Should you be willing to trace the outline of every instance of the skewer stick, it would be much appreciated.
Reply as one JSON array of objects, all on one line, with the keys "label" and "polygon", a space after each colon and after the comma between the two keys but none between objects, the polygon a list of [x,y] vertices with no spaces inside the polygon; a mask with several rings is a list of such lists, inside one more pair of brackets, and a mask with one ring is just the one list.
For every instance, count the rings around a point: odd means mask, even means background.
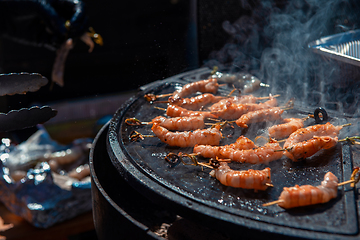
[{"label": "skewer stick", "polygon": [[174,95],[172,94],[174,93],[171,93],[167,94],[163,94],[159,95],[149,94],[144,95],[145,99],[150,102],[154,101],[159,98],[163,98],[166,97]]},{"label": "skewer stick", "polygon": [[281,199],[277,200],[267,203],[266,203],[261,206],[265,207],[277,204],[285,201],[283,200],[279,200]]},{"label": "skewer stick", "polygon": [[290,147],[288,148],[278,149],[274,150],[274,152],[287,151],[293,150],[291,149],[294,147]]},{"label": "skewer stick", "polygon": [[159,110],[166,111],[167,109],[159,107],[154,107],[154,108]]},{"label": "skewer stick", "polygon": [[342,142],[347,141],[354,145],[360,145],[360,142],[356,141],[356,139],[360,139],[360,137],[358,136],[355,136],[351,137],[347,137],[343,139],[339,140],[338,141],[338,142]]},{"label": "skewer stick", "polygon": [[133,126],[148,125],[152,124],[152,122],[142,122],[136,118],[127,118],[129,119],[125,119],[125,123],[128,125]]},{"label": "skewer stick", "polygon": [[132,131],[130,134],[130,139],[131,141],[135,141],[140,140],[138,139],[144,140],[145,137],[156,137],[153,135],[144,135],[136,131]]}]

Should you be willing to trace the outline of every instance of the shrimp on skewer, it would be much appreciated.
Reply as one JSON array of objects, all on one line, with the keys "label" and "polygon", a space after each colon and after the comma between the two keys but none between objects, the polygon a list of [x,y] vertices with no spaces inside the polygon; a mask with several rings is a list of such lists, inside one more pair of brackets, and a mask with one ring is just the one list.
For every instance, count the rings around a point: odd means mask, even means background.
[{"label": "shrimp on skewer", "polygon": [[220,162],[219,166],[210,172],[211,176],[219,180],[223,185],[238,188],[250,189],[259,190],[266,190],[271,183],[271,172],[270,168],[266,168],[262,170],[252,170],[254,169],[247,170],[237,171],[230,168],[226,162]]},{"label": "shrimp on skewer", "polygon": [[205,129],[199,129],[194,131],[172,132],[163,127],[158,124],[153,124],[151,129],[156,136],[163,142],[171,146],[186,147],[192,147],[196,145],[196,144],[200,144],[219,145],[220,141],[222,137],[222,134],[220,130],[220,125],[213,128]]},{"label": "shrimp on skewer", "polygon": [[284,110],[279,108],[280,107],[275,107],[267,109],[262,109],[250,112],[243,115],[237,120],[234,122],[240,127],[247,128],[249,123],[254,123],[266,121],[272,121],[277,120],[281,118],[281,114],[285,111]]},{"label": "shrimp on skewer", "polygon": [[310,205],[329,202],[332,199],[337,197],[338,179],[333,173],[327,172],[324,177],[324,179],[319,186],[305,185],[300,186],[296,185],[293,187],[284,187],[282,192],[280,195],[279,200],[262,205],[264,206],[269,206],[275,204],[283,208],[287,209],[297,207]]},{"label": "shrimp on skewer", "polygon": [[284,155],[285,155],[294,161],[297,161],[303,158],[309,157],[313,155],[317,152],[322,149],[328,149],[335,146],[338,140],[339,131],[345,126],[350,125],[348,124],[339,126],[335,126],[328,122],[329,123],[310,126],[306,128],[301,128],[292,133],[287,139],[284,144],[283,150],[285,150]]},{"label": "shrimp on skewer", "polygon": [[322,149],[329,149],[333,147],[337,144],[338,140],[337,136],[333,138],[329,136],[314,136],[313,138],[306,141],[301,142],[293,144],[291,147],[285,150],[284,155],[291,159],[293,161],[298,161],[302,159],[304,159],[311,156],[315,154]]},{"label": "shrimp on skewer", "polygon": [[213,104],[209,109],[214,112],[216,111],[220,111],[224,109],[225,109],[227,104],[241,104],[256,103],[256,102],[258,98],[257,98],[252,95],[242,95],[244,96],[236,97],[231,97],[224,99],[221,100],[216,103]]},{"label": "shrimp on skewer", "polygon": [[289,135],[299,129],[304,127],[304,120],[299,118],[286,118],[282,120],[284,123],[272,126],[268,129],[269,136],[270,138],[281,139],[288,137]]},{"label": "shrimp on skewer", "polygon": [[[229,159],[236,162],[256,164],[262,163],[266,164],[272,161],[278,160],[282,157],[283,153],[278,150],[282,150],[278,142],[271,139],[270,142],[266,143],[264,146],[253,149],[242,150],[229,147],[220,147],[213,153],[216,153],[216,157],[227,159]],[[193,149],[195,154],[199,153],[210,154],[212,153],[207,153],[198,147]]]},{"label": "shrimp on skewer", "polygon": [[167,116],[171,117],[175,117],[192,116],[202,116],[205,118],[217,118],[217,117],[209,112],[205,111],[194,111],[188,110],[184,108],[174,105],[169,105],[166,110],[166,112]]},{"label": "shrimp on skewer", "polygon": [[227,145],[221,146],[201,145],[198,144],[194,146],[193,152],[202,156],[206,158],[217,158],[215,157],[223,158],[223,157],[220,153],[220,149],[223,148],[227,148],[227,147],[240,150],[244,150],[257,148],[253,141],[244,136],[240,136],[236,141],[237,142]]},{"label": "shrimp on skewer", "polygon": [[202,80],[186,84],[180,89],[175,91],[173,94],[173,96],[169,97],[169,102],[172,103],[177,101],[184,97],[197,92],[208,93],[216,93],[218,89],[219,85],[216,78],[210,78],[206,80]]},{"label": "shrimp on skewer", "polygon": [[178,131],[180,131],[193,130],[206,128],[205,127],[204,117],[202,116],[182,117],[168,118],[161,116],[155,117],[152,121],[153,124],[159,124],[163,127],[169,130]]},{"label": "shrimp on skewer", "polygon": [[237,104],[231,103],[229,100],[224,106],[224,108],[218,111],[212,111],[210,112],[220,118],[228,120],[232,120],[240,118],[243,114],[253,111],[264,109],[272,108],[277,106],[277,99],[271,96],[269,100],[263,103],[255,104],[257,103],[241,104]]},{"label": "shrimp on skewer", "polygon": [[155,123],[172,131],[181,131],[192,130],[201,129],[205,128],[205,124],[204,117],[202,116],[184,117],[180,117],[168,118],[161,116],[159,116],[154,118],[151,122],[142,122],[139,120],[135,118],[129,118],[125,120],[125,124],[132,126],[149,125]]},{"label": "shrimp on skewer", "polygon": [[320,124],[311,126],[305,128],[301,128],[297,130],[291,134],[290,135],[285,142],[284,147],[285,148],[289,148],[295,144],[296,143],[300,142],[305,141],[314,137],[315,136],[323,136],[336,137],[338,136],[341,129],[347,125],[335,126],[328,122],[328,123],[324,124]]},{"label": "shrimp on skewer", "polygon": [[198,110],[210,103],[215,103],[225,98],[222,96],[216,96],[212,94],[208,93],[206,93],[194,97],[188,98],[182,98],[177,101],[176,101],[171,104],[182,107],[189,110]]}]

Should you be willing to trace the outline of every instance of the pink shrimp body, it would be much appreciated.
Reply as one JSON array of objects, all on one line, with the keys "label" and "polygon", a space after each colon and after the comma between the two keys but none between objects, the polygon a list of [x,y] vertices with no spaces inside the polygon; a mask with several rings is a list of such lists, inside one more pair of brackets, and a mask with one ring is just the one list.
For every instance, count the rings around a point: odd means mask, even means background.
[{"label": "pink shrimp body", "polygon": [[249,123],[254,123],[268,121],[273,121],[281,118],[281,114],[282,114],[284,110],[277,107],[273,107],[273,108],[266,109],[262,109],[250,112],[243,115],[237,120],[236,119],[236,124],[240,127],[247,128]]},{"label": "pink shrimp body", "polygon": [[169,102],[171,103],[177,101],[182,98],[189,95],[197,92],[208,93],[214,93],[214,95],[217,91],[219,86],[217,82],[217,79],[213,78],[210,78],[206,80],[202,80],[186,84],[179,90],[175,91],[173,95],[169,98]]},{"label": "pink shrimp body", "polygon": [[259,190],[265,190],[268,188],[267,183],[271,184],[271,172],[270,168],[266,168],[262,170],[251,170],[253,169],[240,171],[233,170],[229,167],[227,163],[222,162],[219,167],[214,170],[210,172],[210,175],[214,177],[220,181],[223,185],[238,188],[250,189]]},{"label": "pink shrimp body", "polygon": [[287,118],[283,120],[285,122],[284,123],[272,126],[268,129],[269,136],[272,138],[278,139],[282,139],[287,137],[292,133],[299,129],[304,127],[304,122],[302,119],[296,118]]},{"label": "pink shrimp body", "polygon": [[280,151],[274,151],[276,150],[280,150],[282,149],[279,144],[275,141],[273,139],[273,141],[266,144],[262,147],[260,147],[255,149],[241,150],[230,148],[221,148],[218,153],[226,159],[230,159],[233,161],[244,163],[248,163],[255,164],[264,163],[266,164],[272,161],[280,159],[283,155],[284,154]]},{"label": "pink shrimp body", "polygon": [[221,146],[201,145],[198,144],[194,146],[193,152],[202,156],[206,158],[214,158],[218,157],[219,158],[223,158],[223,157],[220,153],[220,149],[229,147],[230,148],[241,150],[252,149],[257,147],[254,143],[254,142],[244,136],[240,136],[236,141],[237,142],[227,145]]},{"label": "pink shrimp body", "polygon": [[297,130],[291,134],[290,135],[284,144],[284,148],[288,148],[295,144],[296,143],[300,142],[305,141],[314,137],[315,136],[325,136],[336,137],[339,135],[339,131],[344,127],[340,126],[335,126],[328,122],[328,123],[324,124],[320,124],[311,126],[305,128],[301,128]]},{"label": "pink shrimp body", "polygon": [[168,118],[161,116],[155,117],[152,121],[153,125],[155,123],[169,130],[178,131],[180,131],[193,130],[206,128],[205,127],[204,117],[200,116],[188,117],[180,117]]},{"label": "pink shrimp body", "polygon": [[230,101],[226,102],[226,104],[224,104],[224,108],[218,111],[211,111],[211,113],[222,119],[231,120],[240,118],[243,114],[254,111],[262,109],[266,109],[270,108],[275,107],[277,106],[277,102],[276,98],[270,97],[270,100],[267,101],[263,103],[255,104],[257,103],[239,104],[235,104]]},{"label": "pink shrimp body", "polygon": [[220,96],[216,96],[212,94],[208,93],[206,93],[194,97],[188,98],[182,98],[178,100],[180,101],[175,101],[175,102],[171,104],[175,105],[180,106],[186,109],[191,110],[198,110],[207,105],[208,104],[217,102],[224,98],[225,97]]},{"label": "pink shrimp body", "polygon": [[226,105],[229,104],[233,103],[234,104],[241,104],[252,103],[256,103],[257,99],[257,98],[252,95],[244,95],[240,97],[231,97],[224,99],[221,100],[214,104],[210,107],[210,111],[220,111],[226,108]]},{"label": "pink shrimp body", "polygon": [[293,187],[284,187],[284,188],[279,198],[280,202],[277,204],[281,207],[286,209],[291,208],[310,205],[322,203],[326,203],[332,199],[337,197],[338,179],[333,173],[329,172],[325,174],[324,179],[319,186],[305,185],[301,186],[297,185]]},{"label": "pink shrimp body", "polygon": [[217,118],[217,117],[209,112],[203,111],[196,111],[188,110],[184,108],[174,105],[168,105],[166,113],[168,117],[179,117],[188,116],[186,117],[195,116],[202,116],[205,118]]},{"label": "pink shrimp body", "polygon": [[158,124],[153,124],[151,129],[156,136],[163,142],[171,146],[186,147],[192,147],[196,145],[196,144],[200,144],[219,145],[220,141],[222,137],[222,134],[219,128],[199,129],[194,131],[172,132],[163,127]]},{"label": "pink shrimp body", "polygon": [[289,150],[284,151],[284,155],[294,161],[298,161],[305,158],[309,157],[313,155],[322,149],[328,149],[333,147],[337,144],[338,140],[338,138],[337,137],[333,138],[328,136],[314,136],[313,138],[302,142],[296,143],[292,145],[291,146]]}]

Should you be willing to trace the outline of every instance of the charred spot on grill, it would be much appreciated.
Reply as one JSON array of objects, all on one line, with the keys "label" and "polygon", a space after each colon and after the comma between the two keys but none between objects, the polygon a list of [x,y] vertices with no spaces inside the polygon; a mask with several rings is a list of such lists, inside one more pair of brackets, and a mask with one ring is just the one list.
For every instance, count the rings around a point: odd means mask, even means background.
[{"label": "charred spot on grill", "polygon": [[173,153],[169,153],[164,159],[169,163],[172,165],[175,165],[179,163],[180,162],[180,158],[177,154]]},{"label": "charred spot on grill", "polygon": [[329,117],[326,110],[324,108],[320,107],[316,109],[315,108],[314,114],[315,122],[317,123],[321,123],[326,121],[330,118]]},{"label": "charred spot on grill", "polygon": [[210,159],[210,166],[214,168],[218,168],[220,165],[219,161],[216,159]]}]

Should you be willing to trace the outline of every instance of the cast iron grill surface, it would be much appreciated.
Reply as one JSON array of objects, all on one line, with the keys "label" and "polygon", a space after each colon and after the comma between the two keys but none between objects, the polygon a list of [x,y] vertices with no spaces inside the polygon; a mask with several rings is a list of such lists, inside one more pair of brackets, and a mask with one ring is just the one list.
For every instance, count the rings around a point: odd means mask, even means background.
[{"label": "cast iron grill surface", "polygon": [[[254,192],[253,190],[240,189],[224,186],[209,175],[210,169],[205,169],[200,167],[180,164],[172,166],[163,159],[170,152],[176,153],[181,152],[191,153],[193,148],[178,148],[168,146],[156,138],[146,138],[140,141],[133,142],[129,140],[130,133],[135,130],[145,135],[152,134],[150,126],[129,126],[124,123],[125,119],[134,117],[142,121],[149,121],[159,115],[165,115],[164,111],[154,108],[154,106],[166,107],[165,104],[151,104],[145,100],[144,95],[148,93],[160,94],[171,93],[177,88],[191,81],[195,81],[207,78],[210,73],[210,69],[199,69],[160,81],[143,88],[142,92],[132,98],[117,111],[110,123],[108,135],[107,149],[113,164],[126,181],[146,197],[170,208],[182,216],[200,220],[226,231],[233,237],[240,236],[235,232],[236,227],[244,227],[250,230],[259,230],[262,234],[269,233],[287,237],[309,238],[313,239],[334,238],[358,238],[359,231],[357,201],[357,192],[348,185],[339,188],[338,197],[324,204],[285,210],[277,206],[263,207],[262,204],[278,199],[283,187],[308,184],[318,186],[323,179],[326,172],[331,171],[338,177],[341,182],[349,179],[354,165],[358,165],[358,147],[353,146],[346,142],[338,143],[336,147],[319,153],[303,161],[295,163],[285,157],[266,165],[258,164],[254,165],[248,164],[231,163],[231,168],[241,170],[271,168],[273,188],[269,188],[265,191]],[[260,135],[266,136],[266,129],[274,123],[251,124],[248,129],[238,128],[235,124],[234,129],[228,128],[223,133],[224,137],[230,134],[234,136],[222,139],[221,145],[234,142],[238,136],[244,135],[253,140]],[[329,122],[335,125],[353,123],[350,127],[345,128],[340,131],[339,139],[353,135],[358,129],[357,119],[334,112],[327,112],[330,116]],[[298,108],[296,102],[294,108],[284,112],[283,117],[293,117],[304,118],[315,109]],[[224,86],[219,90],[219,94],[224,95],[232,89]],[[262,89],[254,94],[261,96],[268,94],[267,89]],[[305,121],[305,126],[316,124],[313,118]],[[283,105],[288,99],[280,99],[278,105]]]}]

